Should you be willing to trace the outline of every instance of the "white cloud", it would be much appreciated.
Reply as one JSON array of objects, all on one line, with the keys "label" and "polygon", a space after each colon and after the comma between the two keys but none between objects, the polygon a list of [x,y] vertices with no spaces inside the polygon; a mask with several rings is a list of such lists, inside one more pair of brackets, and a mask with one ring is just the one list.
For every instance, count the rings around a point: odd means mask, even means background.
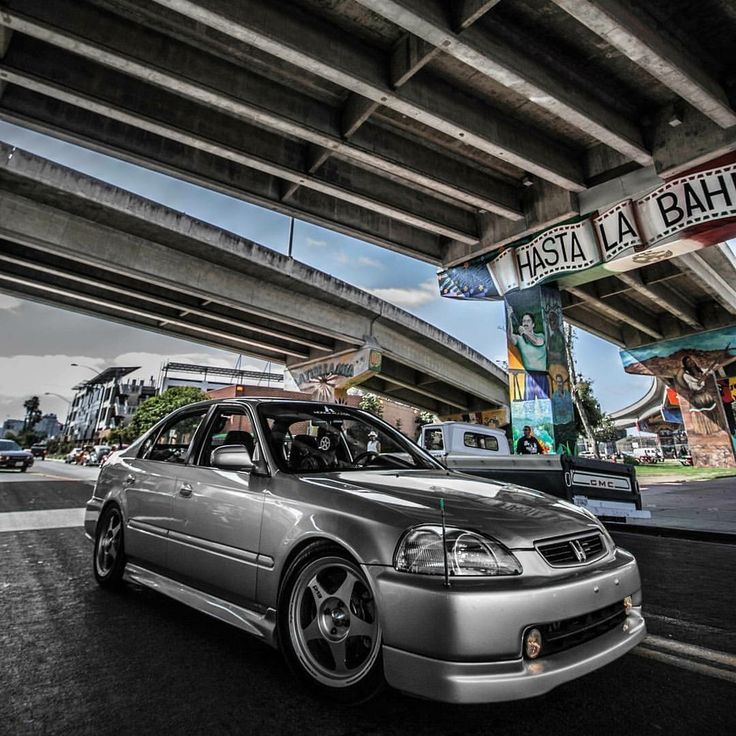
[{"label": "white cloud", "polygon": [[357,261],[358,265],[359,265],[371,268],[384,269],[384,264],[378,260],[363,256],[360,256]]},{"label": "white cloud", "polygon": [[438,287],[435,279],[431,279],[422,283],[415,288],[369,288],[364,289],[373,295],[401,307],[416,307],[423,306],[435,300],[440,298]]},{"label": "white cloud", "polygon": [[21,300],[11,296],[1,293],[0,294],[0,310],[6,310],[11,311],[16,309],[22,304]]},{"label": "white cloud", "polygon": [[322,248],[327,246],[326,240],[321,239],[316,239],[311,237],[307,237],[305,241],[306,245],[310,247]]}]

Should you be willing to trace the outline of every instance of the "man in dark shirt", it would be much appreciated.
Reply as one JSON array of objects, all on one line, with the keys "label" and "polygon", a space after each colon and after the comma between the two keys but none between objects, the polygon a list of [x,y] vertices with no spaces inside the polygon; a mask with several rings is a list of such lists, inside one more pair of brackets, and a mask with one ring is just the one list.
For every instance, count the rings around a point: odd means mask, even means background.
[{"label": "man in dark shirt", "polygon": [[516,444],[516,454],[543,454],[544,450],[540,442],[532,434],[531,426],[527,425],[523,427],[523,436],[519,438]]}]

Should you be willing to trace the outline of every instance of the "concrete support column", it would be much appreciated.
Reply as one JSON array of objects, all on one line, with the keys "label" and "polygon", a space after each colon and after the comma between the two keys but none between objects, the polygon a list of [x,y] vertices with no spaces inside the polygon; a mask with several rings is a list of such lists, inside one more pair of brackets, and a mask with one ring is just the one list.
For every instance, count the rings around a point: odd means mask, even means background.
[{"label": "concrete support column", "polygon": [[630,373],[654,375],[677,392],[693,464],[702,467],[736,467],[736,437],[733,433],[733,422],[729,422],[727,412],[731,410],[731,391],[719,383],[717,374],[723,369],[728,369],[736,363],[736,326],[650,344],[639,348],[631,348],[621,353],[625,370]]},{"label": "concrete support column", "polygon": [[573,452],[577,440],[573,409],[569,369],[566,355],[560,296],[557,286],[539,286],[505,294],[507,326],[509,387],[512,432],[514,448],[523,436],[523,427],[528,425],[547,453]]}]

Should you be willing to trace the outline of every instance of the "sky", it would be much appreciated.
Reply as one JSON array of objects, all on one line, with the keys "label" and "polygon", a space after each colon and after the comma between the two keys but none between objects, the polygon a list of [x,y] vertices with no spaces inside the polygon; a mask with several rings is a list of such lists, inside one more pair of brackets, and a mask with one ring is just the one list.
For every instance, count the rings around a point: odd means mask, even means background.
[{"label": "sky", "polygon": [[[240,356],[207,346],[17,298],[0,292],[0,420],[23,417],[23,402],[32,395],[40,396],[42,411],[55,413],[63,419],[75,385],[107,366],[142,366],[131,378],[157,378],[161,365],[169,360],[233,367]],[[365,242],[296,219],[294,226],[292,257],[383,298],[443,330],[499,364],[507,358],[502,302],[468,302],[440,298],[434,266]],[[289,217],[26,129],[0,121],[0,140],[75,169],[239,235],[283,254],[288,250]],[[606,413],[622,408],[641,397],[648,390],[651,378],[625,374],[617,347],[579,329],[575,355],[579,374],[592,379],[595,393]],[[240,367],[259,369],[266,367],[263,362],[243,355]]]}]

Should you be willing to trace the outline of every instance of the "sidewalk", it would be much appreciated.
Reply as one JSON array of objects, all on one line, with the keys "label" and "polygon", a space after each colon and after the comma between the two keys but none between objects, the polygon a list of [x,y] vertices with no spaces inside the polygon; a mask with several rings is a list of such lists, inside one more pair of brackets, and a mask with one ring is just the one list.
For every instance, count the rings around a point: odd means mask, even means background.
[{"label": "sidewalk", "polygon": [[665,478],[647,478],[640,481],[643,509],[650,511],[652,516],[650,520],[631,520],[626,526],[636,525],[705,532],[733,534],[736,543],[736,476],[704,480],[669,480]]}]

